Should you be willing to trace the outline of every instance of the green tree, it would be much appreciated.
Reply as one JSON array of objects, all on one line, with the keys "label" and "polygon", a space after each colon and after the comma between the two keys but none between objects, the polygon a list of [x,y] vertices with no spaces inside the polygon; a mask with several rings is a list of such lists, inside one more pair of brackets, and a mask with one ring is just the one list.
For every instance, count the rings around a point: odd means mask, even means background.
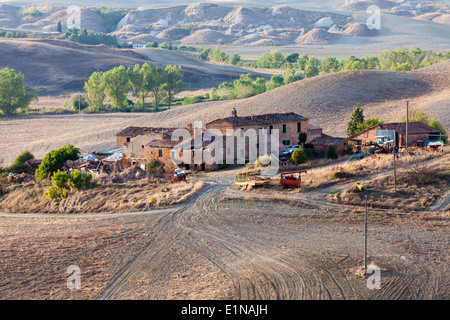
[{"label": "green tree", "polygon": [[67,160],[77,160],[80,156],[80,150],[71,145],[67,145],[59,149],[48,152],[44,157],[40,165],[36,171],[36,179],[41,180],[53,175],[53,173],[61,169]]},{"label": "green tree", "polygon": [[301,164],[307,162],[308,158],[303,148],[295,149],[291,156],[291,161],[295,164]]},{"label": "green tree", "polygon": [[87,102],[86,96],[82,94],[76,93],[71,96],[71,108],[76,111],[86,109],[89,105],[88,100]]},{"label": "green tree", "polygon": [[210,92],[210,99],[213,100],[218,100],[219,98],[217,91],[217,89],[216,88],[212,88]]},{"label": "green tree", "polygon": [[152,67],[146,63],[141,66],[138,64],[136,64],[133,70],[128,70],[131,86],[133,90],[133,95],[140,100],[139,106],[143,109],[145,105],[145,99],[149,96],[150,92],[150,84],[152,72]]},{"label": "green tree", "polygon": [[336,58],[332,57],[328,57],[324,59],[323,59],[321,63],[321,69],[324,73],[328,73],[335,72],[339,71],[339,62]]},{"label": "green tree", "polygon": [[285,59],[286,59],[287,62],[291,63],[295,63],[299,58],[299,54],[297,53],[292,53],[288,55],[287,55]]},{"label": "green tree", "polygon": [[237,65],[241,60],[241,58],[239,54],[235,53],[230,56],[229,61],[231,65]]},{"label": "green tree", "polygon": [[266,82],[264,78],[258,77],[253,83],[253,85],[255,89],[255,94],[260,94],[266,92],[267,88]]},{"label": "green tree", "polygon": [[216,47],[210,54],[210,60],[217,62],[222,63],[226,62],[228,58],[227,54],[219,47]]},{"label": "green tree", "polygon": [[347,124],[347,128],[346,132],[348,136],[351,136],[357,133],[358,133],[358,126],[363,124],[364,123],[364,119],[363,110],[358,103],[354,108],[354,109],[349,122]]},{"label": "green tree", "polygon": [[319,74],[319,68],[312,64],[307,64],[305,67],[305,76],[308,78],[316,76]]},{"label": "green tree", "polygon": [[61,21],[58,21],[57,28],[57,32],[63,33],[62,32],[62,26]]},{"label": "green tree", "polygon": [[175,96],[179,93],[187,89],[190,86],[182,82],[182,80],[184,73],[180,66],[167,65],[164,71],[164,75],[165,83],[163,89],[165,90],[168,104],[168,109],[170,109]]},{"label": "green tree", "polygon": [[91,110],[97,112],[102,110],[104,101],[106,96],[105,91],[106,87],[104,79],[104,74],[101,72],[95,72],[90,76],[89,81],[85,82],[84,88],[87,95],[87,99],[89,106]]},{"label": "green tree", "polygon": [[328,159],[332,159],[334,160],[338,158],[338,154],[335,147],[333,145],[329,145],[326,152],[326,158]]},{"label": "green tree", "polygon": [[279,69],[280,68],[286,63],[286,59],[285,58],[281,52],[276,50],[272,50],[268,52],[266,52],[257,60],[257,64],[258,68],[275,68]]},{"label": "green tree", "polygon": [[297,70],[293,68],[289,68],[283,71],[283,75],[284,83],[287,84],[297,81],[302,80],[304,77],[301,71]]},{"label": "green tree", "polygon": [[272,90],[272,89],[280,87],[284,85],[284,80],[282,76],[278,75],[273,75],[267,87],[268,90]]},{"label": "green tree", "polygon": [[29,89],[28,85],[24,83],[24,76],[21,72],[17,73],[14,69],[5,68],[5,69],[0,70],[0,110],[4,115],[9,116],[14,113],[17,109],[21,108],[23,109],[28,107],[31,102],[37,100],[37,96],[36,92]]},{"label": "green tree", "polygon": [[356,133],[358,133],[368,129],[378,124],[380,124],[384,123],[384,121],[380,119],[378,118],[380,117],[372,117],[368,119],[363,121],[363,123],[358,124]]},{"label": "green tree", "polygon": [[154,67],[156,68],[151,68],[151,73],[148,84],[149,84],[149,89],[152,94],[153,94],[154,100],[155,111],[158,111],[158,109],[160,102],[164,97],[165,93],[164,89],[166,80],[164,71],[159,68],[160,67]]},{"label": "green tree", "polygon": [[307,133],[305,132],[300,132],[299,136],[298,138],[300,143],[304,146],[305,142],[306,144],[307,138]]},{"label": "green tree", "polygon": [[104,73],[105,91],[111,104],[117,111],[121,110],[125,110],[128,106],[127,95],[131,88],[129,77],[128,73],[125,67],[122,65]]}]

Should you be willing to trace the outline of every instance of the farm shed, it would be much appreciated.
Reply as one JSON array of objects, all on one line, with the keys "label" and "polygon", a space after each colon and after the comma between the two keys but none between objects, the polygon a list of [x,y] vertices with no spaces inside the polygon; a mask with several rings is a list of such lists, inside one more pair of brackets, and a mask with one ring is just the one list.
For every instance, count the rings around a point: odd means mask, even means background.
[{"label": "farm shed", "polygon": [[322,137],[317,138],[313,139],[310,143],[314,145],[315,150],[320,150],[326,152],[326,151],[330,145],[334,146],[338,154],[342,155],[346,153],[348,143],[348,139],[346,138],[341,138],[329,136],[324,134]]},{"label": "farm shed", "polygon": [[[396,144],[400,147],[406,147],[406,123],[388,123],[386,124],[379,124],[357,134],[350,137],[350,139],[359,141],[359,145],[369,145],[375,143],[375,138],[380,130],[388,130],[396,132]],[[440,140],[441,136],[441,132],[438,130],[420,122],[409,122],[408,127],[408,142],[409,146],[417,145],[418,146],[424,146],[425,141],[430,140]]]}]

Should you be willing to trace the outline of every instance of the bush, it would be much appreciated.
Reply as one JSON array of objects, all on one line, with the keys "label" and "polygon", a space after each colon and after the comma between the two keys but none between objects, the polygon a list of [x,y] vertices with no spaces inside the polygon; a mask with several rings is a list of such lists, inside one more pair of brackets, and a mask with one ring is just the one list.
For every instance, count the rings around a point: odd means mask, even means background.
[{"label": "bush", "polygon": [[45,155],[39,167],[36,171],[36,179],[41,180],[47,178],[57,171],[61,169],[67,160],[77,160],[80,156],[80,150],[71,145],[67,145],[59,149],[51,151]]},{"label": "bush", "polygon": [[156,173],[161,171],[163,167],[163,165],[162,163],[155,159],[153,160],[151,160],[147,165],[147,171],[151,173]]},{"label": "bush", "polygon": [[333,145],[329,145],[327,150],[326,153],[326,158],[328,159],[332,159],[334,160],[338,158],[338,154],[334,146]]},{"label": "bush", "polygon": [[307,162],[308,158],[305,152],[302,148],[300,148],[295,150],[294,150],[293,154],[292,152],[291,161],[295,164],[301,164]]},{"label": "bush", "polygon": [[71,107],[73,111],[83,110],[89,107],[89,104],[87,100],[85,95],[79,94],[78,93],[71,96]]},{"label": "bush", "polygon": [[182,102],[182,104],[183,106],[192,104],[192,101],[189,97],[185,97]]},{"label": "bush", "polygon": [[21,173],[25,172],[27,173],[32,173],[30,169],[25,163],[26,161],[34,159],[34,156],[28,151],[24,151],[16,158],[11,166],[7,168],[4,170],[13,173]]}]

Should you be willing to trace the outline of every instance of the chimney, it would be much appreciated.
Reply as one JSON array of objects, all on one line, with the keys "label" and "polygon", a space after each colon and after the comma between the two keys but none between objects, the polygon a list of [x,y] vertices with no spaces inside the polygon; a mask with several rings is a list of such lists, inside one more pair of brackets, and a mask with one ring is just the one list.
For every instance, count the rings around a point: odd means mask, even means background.
[{"label": "chimney", "polygon": [[232,116],[236,118],[237,118],[237,112],[236,108],[233,108],[232,112]]}]

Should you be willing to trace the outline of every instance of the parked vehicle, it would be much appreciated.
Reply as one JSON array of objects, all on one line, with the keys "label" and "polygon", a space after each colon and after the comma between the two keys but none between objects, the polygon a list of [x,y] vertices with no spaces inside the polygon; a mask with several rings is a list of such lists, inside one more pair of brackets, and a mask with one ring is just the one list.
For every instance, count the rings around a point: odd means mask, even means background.
[{"label": "parked vehicle", "polygon": [[280,160],[287,160],[287,158],[290,158],[292,154],[295,150],[300,148],[300,146],[299,145],[295,145],[287,148],[280,153]]}]

